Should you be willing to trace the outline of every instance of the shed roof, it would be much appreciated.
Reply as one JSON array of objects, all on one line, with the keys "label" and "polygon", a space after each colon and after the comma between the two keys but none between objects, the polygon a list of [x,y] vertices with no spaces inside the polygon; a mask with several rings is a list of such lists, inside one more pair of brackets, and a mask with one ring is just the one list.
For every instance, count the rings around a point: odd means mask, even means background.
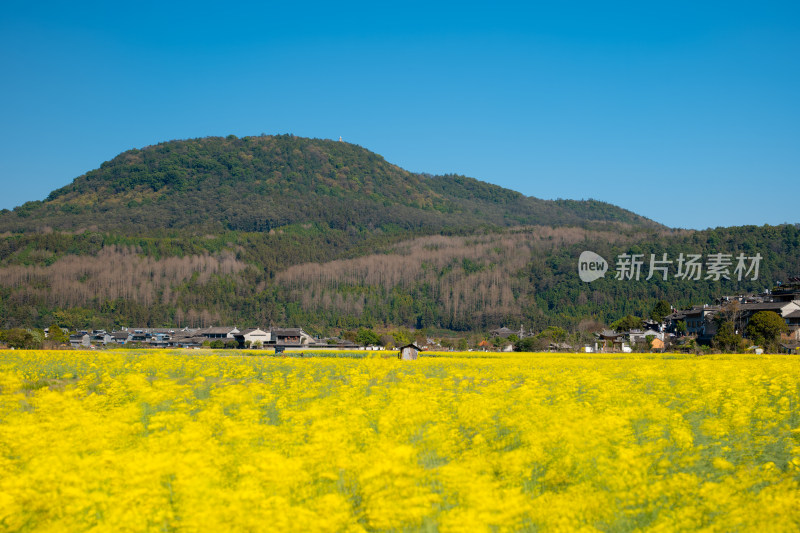
[{"label": "shed roof", "polygon": [[422,351],[422,348],[413,343],[411,343],[399,347],[400,350],[402,350],[410,347],[415,349],[418,351]]}]

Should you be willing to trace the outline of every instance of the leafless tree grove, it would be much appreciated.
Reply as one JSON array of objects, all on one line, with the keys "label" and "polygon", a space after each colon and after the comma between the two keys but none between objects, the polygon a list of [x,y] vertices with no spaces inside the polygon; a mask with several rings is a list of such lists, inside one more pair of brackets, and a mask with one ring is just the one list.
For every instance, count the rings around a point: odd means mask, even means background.
[{"label": "leafless tree grove", "polygon": [[432,288],[435,299],[441,303],[445,312],[454,316],[470,314],[476,312],[504,314],[518,308],[516,299],[527,279],[519,275],[536,254],[555,247],[577,243],[589,237],[615,243],[623,238],[619,234],[594,232],[580,228],[527,227],[497,234],[463,237],[433,236],[419,238],[397,244],[390,253],[371,255],[354,259],[296,265],[279,274],[276,280],[291,291],[295,299],[307,310],[326,309],[347,314],[358,313],[369,303],[363,291],[341,291],[347,287],[372,287],[385,294],[396,288],[406,290],[416,285],[426,284]]},{"label": "leafless tree grove", "polygon": [[[171,287],[190,279],[196,274],[198,283],[205,283],[213,274],[235,274],[246,268],[245,264],[239,261],[229,252],[216,255],[201,255],[156,259],[140,255],[134,247],[104,247],[96,256],[83,256],[67,255],[48,266],[27,266],[17,265],[0,268],[0,285],[12,288],[17,287],[25,290],[20,292],[33,300],[64,308],[81,305],[96,299],[100,301],[120,298],[133,300],[144,305],[150,305],[156,303],[175,304],[176,296]],[[184,320],[194,321],[198,318],[186,316]]]}]

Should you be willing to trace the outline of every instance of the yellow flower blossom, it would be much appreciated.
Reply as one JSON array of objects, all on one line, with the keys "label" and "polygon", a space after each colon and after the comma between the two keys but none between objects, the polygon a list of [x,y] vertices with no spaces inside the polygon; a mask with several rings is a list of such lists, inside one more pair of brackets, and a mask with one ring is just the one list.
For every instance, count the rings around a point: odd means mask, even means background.
[{"label": "yellow flower blossom", "polygon": [[0,531],[418,531],[458,532],[643,530],[654,531],[797,531],[800,527],[800,417],[800,368],[795,355],[698,357],[675,355],[426,353],[413,363],[379,352],[363,358],[220,356],[178,351],[14,351],[0,351]]}]

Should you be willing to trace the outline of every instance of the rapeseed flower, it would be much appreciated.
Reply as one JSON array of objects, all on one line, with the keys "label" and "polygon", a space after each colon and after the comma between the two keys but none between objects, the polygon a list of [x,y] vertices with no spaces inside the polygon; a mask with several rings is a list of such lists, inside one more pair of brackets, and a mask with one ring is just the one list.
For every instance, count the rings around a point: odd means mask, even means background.
[{"label": "rapeseed flower", "polygon": [[579,354],[438,354],[411,362],[377,356],[364,359],[237,357],[169,351],[72,352],[2,351],[0,359],[0,530],[107,531],[256,531],[442,531],[739,530],[797,531],[800,527],[800,372],[794,356],[716,356],[710,357]]}]

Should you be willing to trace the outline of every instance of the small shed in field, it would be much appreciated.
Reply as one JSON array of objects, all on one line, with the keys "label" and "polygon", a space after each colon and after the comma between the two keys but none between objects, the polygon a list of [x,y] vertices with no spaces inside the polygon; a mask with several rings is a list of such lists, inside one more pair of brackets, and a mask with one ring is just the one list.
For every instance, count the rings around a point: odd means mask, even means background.
[{"label": "small shed in field", "polygon": [[414,360],[418,359],[418,353],[422,349],[412,343],[400,347],[399,359],[404,360]]}]

